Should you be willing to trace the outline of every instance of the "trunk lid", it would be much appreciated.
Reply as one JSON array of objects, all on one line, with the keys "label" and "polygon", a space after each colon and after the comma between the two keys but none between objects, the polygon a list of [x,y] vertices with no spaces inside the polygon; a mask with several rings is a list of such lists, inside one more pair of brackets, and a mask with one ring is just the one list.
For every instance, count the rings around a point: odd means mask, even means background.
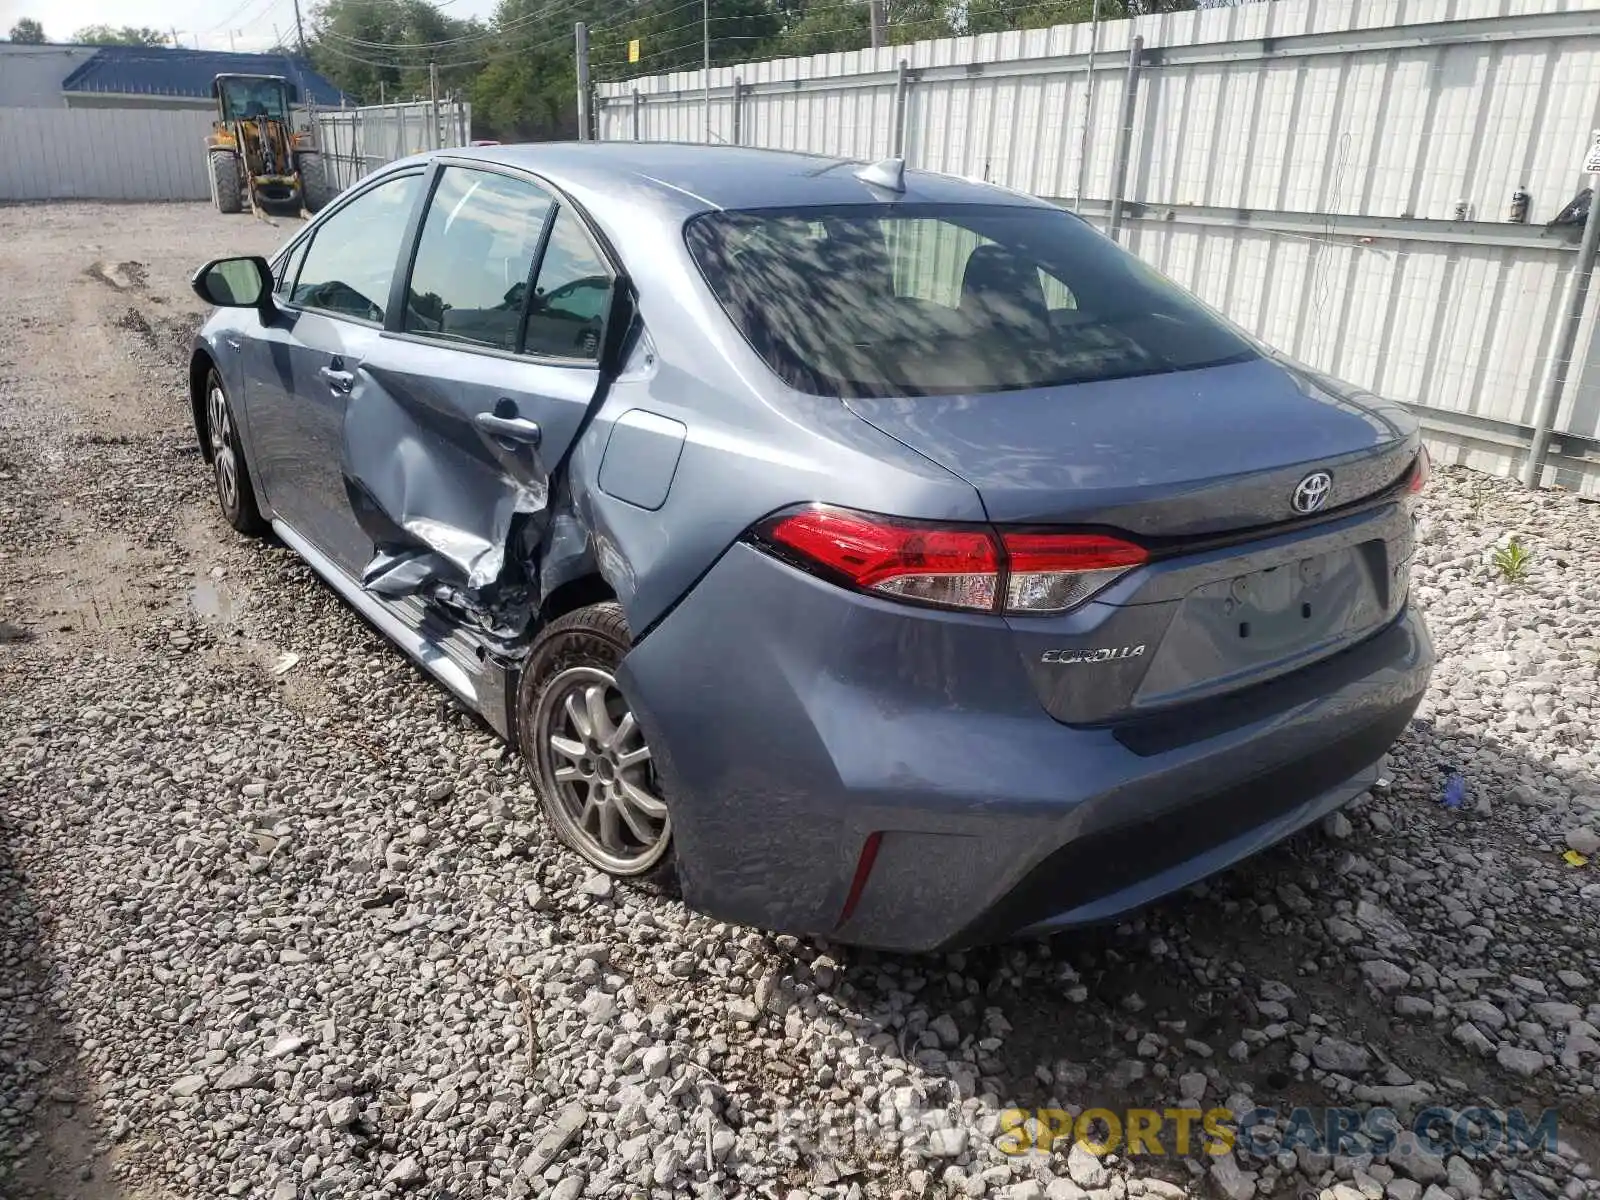
[{"label": "trunk lid", "polygon": [[973,484],[996,524],[1103,525],[1147,538],[1190,537],[1267,525],[1296,518],[1290,497],[1300,480],[1314,468],[1330,470],[1334,485],[1322,508],[1328,512],[1391,484],[1403,474],[1416,451],[1416,425],[1404,410],[1273,359],[1263,358],[1238,364],[1041,389],[976,395],[851,398],[845,402],[859,417]]},{"label": "trunk lid", "polygon": [[[1214,699],[1282,676],[1350,647],[1394,619],[1404,605],[1413,526],[1407,504],[1358,505],[1404,478],[1419,449],[1416,424],[1403,409],[1355,393],[1308,371],[1266,358],[1233,365],[1024,392],[847,401],[858,416],[972,483],[996,525],[1088,526],[1125,532],[1151,549],[1152,557],[1087,603],[1062,615],[1008,616],[1017,649],[1047,711],[1063,722],[1098,725]],[[1330,473],[1332,489],[1311,515],[1295,510],[1297,485],[1316,470]]]}]

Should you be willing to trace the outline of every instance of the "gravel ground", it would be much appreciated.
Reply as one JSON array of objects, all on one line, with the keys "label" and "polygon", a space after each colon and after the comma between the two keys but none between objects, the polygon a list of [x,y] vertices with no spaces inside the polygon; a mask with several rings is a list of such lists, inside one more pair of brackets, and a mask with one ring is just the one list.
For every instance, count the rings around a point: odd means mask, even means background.
[{"label": "gravel ground", "polygon": [[[538,823],[519,764],[277,546],[235,538],[216,517],[179,388],[195,308],[184,275],[210,252],[269,249],[288,231],[190,206],[1,208],[0,215],[0,827],[0,1195],[83,1197],[637,1196],[1005,1196],[1015,1200],[1197,1196],[1420,1200],[1600,1196],[1589,1166],[1600,1152],[1600,875],[1561,856],[1600,843],[1600,755],[1594,735],[1600,655],[1600,508],[1443,468],[1427,495],[1415,582],[1442,656],[1432,695],[1391,758],[1392,785],[1262,859],[1111,930],[935,958],[877,956],[719,924],[585,871]],[[1556,1148],[1439,1159],[1402,1140],[1387,1152],[1147,1155],[1003,1154],[994,1142],[1005,1107],[1162,1108],[1321,1106],[1558,1109]],[[1489,555],[1513,533],[1534,552],[1526,580],[1499,579]],[[1466,781],[1459,807],[1442,803],[1452,773]]]}]

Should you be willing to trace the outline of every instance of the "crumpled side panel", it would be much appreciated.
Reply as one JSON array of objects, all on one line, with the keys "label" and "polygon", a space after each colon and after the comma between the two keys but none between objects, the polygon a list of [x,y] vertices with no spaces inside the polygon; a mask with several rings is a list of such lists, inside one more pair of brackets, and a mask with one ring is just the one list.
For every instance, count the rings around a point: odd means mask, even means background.
[{"label": "crumpled side panel", "polygon": [[438,583],[473,594],[501,582],[507,566],[507,550],[519,518],[543,513],[548,501],[548,484],[531,448],[508,449],[489,440],[468,422],[441,414],[439,407],[403,405],[375,383],[356,390],[346,408],[343,435],[344,472],[353,509],[377,551],[363,573],[363,586],[388,597],[423,593]]}]

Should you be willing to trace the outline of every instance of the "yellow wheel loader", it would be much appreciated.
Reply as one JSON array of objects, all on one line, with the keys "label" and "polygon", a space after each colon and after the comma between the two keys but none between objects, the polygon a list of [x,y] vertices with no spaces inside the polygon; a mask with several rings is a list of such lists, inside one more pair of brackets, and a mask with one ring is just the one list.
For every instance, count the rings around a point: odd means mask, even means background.
[{"label": "yellow wheel loader", "polygon": [[213,92],[218,104],[218,117],[206,142],[212,196],[219,213],[239,213],[247,207],[259,217],[267,211],[316,213],[332,198],[320,154],[310,134],[292,130],[290,112],[296,89],[283,77],[265,75],[224,74],[214,77]]}]

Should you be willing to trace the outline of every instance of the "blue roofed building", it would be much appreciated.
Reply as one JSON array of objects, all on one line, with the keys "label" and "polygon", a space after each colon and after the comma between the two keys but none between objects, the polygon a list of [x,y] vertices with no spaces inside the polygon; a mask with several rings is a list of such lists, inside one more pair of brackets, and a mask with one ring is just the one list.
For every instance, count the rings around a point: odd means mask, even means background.
[{"label": "blue roofed building", "polygon": [[37,46],[0,43],[0,107],[213,109],[211,86],[215,75],[231,73],[277,75],[285,77],[297,90],[296,106],[340,106],[341,90],[300,60],[286,54],[261,54],[143,46]]}]

